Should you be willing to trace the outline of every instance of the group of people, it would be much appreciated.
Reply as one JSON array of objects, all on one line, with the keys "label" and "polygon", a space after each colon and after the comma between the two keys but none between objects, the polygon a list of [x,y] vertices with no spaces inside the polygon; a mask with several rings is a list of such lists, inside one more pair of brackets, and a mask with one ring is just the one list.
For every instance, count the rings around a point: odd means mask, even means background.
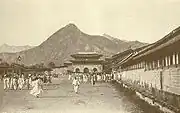
[{"label": "group of people", "polygon": [[18,74],[15,73],[11,74],[4,74],[3,78],[4,86],[4,90],[21,90],[26,88],[27,89],[31,89],[30,94],[36,97],[39,97],[40,94],[43,90],[43,84],[46,83],[51,83],[52,81],[51,82],[51,77],[50,75],[38,74],[29,74],[25,76],[24,74]]},{"label": "group of people", "polygon": [[80,83],[87,83],[88,81],[91,82],[92,86],[94,86],[95,85],[97,81],[101,81],[106,80],[102,78],[106,78],[108,77],[103,77],[102,75],[95,73],[89,74],[91,73],[75,73],[72,75],[73,74],[69,74],[69,80],[73,79],[71,80],[73,80],[72,84],[74,87],[75,94],[76,93],[78,93],[78,88],[79,90]]},{"label": "group of people", "polygon": [[25,78],[24,74],[20,75],[19,75],[15,73],[11,74],[4,74],[3,78],[4,86],[4,90],[11,90],[9,89],[13,90],[17,90],[17,89],[21,90],[26,86],[28,89],[30,84],[31,84],[31,79],[32,81],[31,77]]}]

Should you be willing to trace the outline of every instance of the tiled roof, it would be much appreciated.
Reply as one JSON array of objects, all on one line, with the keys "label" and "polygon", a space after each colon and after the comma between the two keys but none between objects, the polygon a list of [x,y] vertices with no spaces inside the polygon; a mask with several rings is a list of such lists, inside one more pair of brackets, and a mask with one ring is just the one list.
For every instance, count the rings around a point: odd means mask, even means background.
[{"label": "tiled roof", "polygon": [[174,30],[166,36],[158,41],[152,44],[152,45],[145,49],[137,55],[134,59],[136,59],[152,53],[159,50],[164,48],[165,47],[169,46],[179,41],[180,41],[180,27],[178,27],[178,28]]}]

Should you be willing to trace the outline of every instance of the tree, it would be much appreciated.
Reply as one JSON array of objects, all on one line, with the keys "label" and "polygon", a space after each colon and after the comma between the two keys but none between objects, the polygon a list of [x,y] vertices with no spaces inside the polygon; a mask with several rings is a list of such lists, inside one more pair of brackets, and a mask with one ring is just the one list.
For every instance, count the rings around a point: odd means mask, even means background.
[{"label": "tree", "polygon": [[52,68],[55,67],[55,63],[54,62],[50,62],[48,65],[48,67]]},{"label": "tree", "polygon": [[44,68],[44,63],[40,63],[39,66],[40,68]]},{"label": "tree", "polygon": [[2,62],[1,65],[6,66],[11,66],[6,62]]}]

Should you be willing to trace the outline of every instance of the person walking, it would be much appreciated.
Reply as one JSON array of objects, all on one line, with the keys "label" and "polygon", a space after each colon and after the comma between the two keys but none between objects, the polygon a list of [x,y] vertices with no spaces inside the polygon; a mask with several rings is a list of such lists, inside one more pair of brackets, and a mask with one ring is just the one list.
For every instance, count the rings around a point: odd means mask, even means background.
[{"label": "person walking", "polygon": [[69,80],[71,80],[72,75],[69,73],[68,81]]},{"label": "person walking", "polygon": [[39,96],[43,91],[42,87],[43,83],[40,77],[35,77],[32,82],[32,91],[31,89],[30,94],[36,97],[37,98],[39,98]]},{"label": "person walking", "polygon": [[48,75],[48,83],[52,83],[52,80],[51,75]]},{"label": "person walking", "polygon": [[94,73],[91,78],[91,82],[93,86],[95,85],[96,77],[96,75]]},{"label": "person walking", "polygon": [[15,75],[12,79],[12,83],[14,91],[15,90],[17,90],[18,85],[18,81],[16,76]]},{"label": "person walking", "polygon": [[10,89],[9,88],[10,82],[10,78],[6,75],[8,74],[5,74],[3,79],[4,85],[4,90]]},{"label": "person walking", "polygon": [[84,74],[84,78],[83,79],[86,84],[88,81],[88,79],[87,74]]},{"label": "person walking", "polygon": [[32,75],[30,73],[28,79],[29,89],[32,85]]},{"label": "person walking", "polygon": [[25,82],[24,80],[24,76],[22,75],[21,75],[18,80],[18,86],[20,90],[22,90]]},{"label": "person walking", "polygon": [[75,76],[72,84],[74,86],[74,90],[77,95],[78,91],[80,83],[76,77]]},{"label": "person walking", "polygon": [[10,89],[13,90],[13,75],[11,75],[10,78]]}]

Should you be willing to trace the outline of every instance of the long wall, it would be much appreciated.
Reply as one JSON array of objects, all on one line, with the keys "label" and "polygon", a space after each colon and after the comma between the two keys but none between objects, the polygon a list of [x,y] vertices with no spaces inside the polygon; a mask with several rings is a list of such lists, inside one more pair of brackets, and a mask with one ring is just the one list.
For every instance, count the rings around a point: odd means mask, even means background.
[{"label": "long wall", "polygon": [[121,73],[122,77],[121,79],[123,80],[135,82],[135,81],[139,81],[139,83],[141,86],[148,85],[150,87],[156,88],[156,89],[165,91],[170,93],[174,93],[175,94],[180,95],[180,66],[176,67],[171,67],[163,69],[157,69],[145,71],[145,69],[141,69],[125,71]]},{"label": "long wall", "polygon": [[135,81],[139,82],[138,84],[142,86],[145,86],[143,85],[148,84],[148,86],[153,87],[159,89],[161,88],[160,81],[160,71],[162,70],[154,70],[146,71],[143,69],[139,69],[135,70],[131,70],[122,72],[122,80],[135,82]]},{"label": "long wall", "polygon": [[174,67],[176,66],[170,66],[172,67],[167,67],[163,69],[158,69],[150,70],[140,69],[124,71],[119,74],[119,77],[116,77],[116,79],[120,79],[125,83],[131,84],[132,86],[137,88],[138,86],[138,89],[142,89],[147,93],[148,93],[158,100],[167,103],[167,105],[173,106],[174,107],[180,109],[180,66]]}]

